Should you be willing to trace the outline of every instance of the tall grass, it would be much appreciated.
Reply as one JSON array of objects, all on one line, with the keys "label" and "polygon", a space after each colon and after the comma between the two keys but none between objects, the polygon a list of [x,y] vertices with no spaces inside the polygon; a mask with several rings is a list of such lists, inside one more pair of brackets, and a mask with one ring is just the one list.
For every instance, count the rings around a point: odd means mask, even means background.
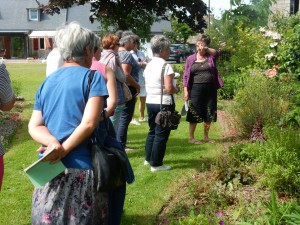
[{"label": "tall grass", "polygon": [[259,126],[274,125],[279,122],[280,118],[288,111],[288,102],[287,95],[284,84],[277,81],[274,78],[272,79],[266,77],[260,72],[254,72],[255,74],[248,75],[244,82],[243,88],[239,89],[234,99],[235,100],[231,110],[232,114],[236,117],[237,127],[241,133],[246,136],[249,136],[254,126]]},{"label": "tall grass", "polygon": [[[203,165],[208,158],[212,159],[218,156],[221,152],[223,147],[220,132],[221,130],[218,123],[213,125],[211,131],[211,137],[217,140],[216,144],[193,145],[188,144],[188,125],[184,117],[177,131],[172,131],[167,144],[167,149],[165,159],[165,164],[170,165],[172,169],[166,172],[151,173],[149,166],[143,166],[145,141],[148,128],[147,122],[139,126],[129,125],[128,141],[136,150],[127,153],[131,162],[135,173],[136,179],[135,183],[127,186],[127,191],[123,217],[122,222],[123,225],[145,225],[157,224],[157,216],[161,210],[178,188],[178,181],[184,177],[191,176],[197,171],[205,169]],[[45,78],[45,64],[8,64],[7,67],[10,73],[12,79],[21,84],[20,93],[25,99],[22,125],[15,136],[5,156],[5,173],[3,186],[0,195],[0,217],[1,224],[12,225],[27,225],[31,224],[30,214],[31,212],[31,198],[33,186],[22,171],[29,165],[37,159],[37,154],[34,150],[39,146],[29,136],[27,130],[27,126],[30,116],[37,88]],[[202,138],[203,128],[201,124],[195,133],[197,137]],[[180,111],[183,101],[181,96],[177,96],[177,109]],[[137,114],[138,107],[136,107],[136,118]]]}]

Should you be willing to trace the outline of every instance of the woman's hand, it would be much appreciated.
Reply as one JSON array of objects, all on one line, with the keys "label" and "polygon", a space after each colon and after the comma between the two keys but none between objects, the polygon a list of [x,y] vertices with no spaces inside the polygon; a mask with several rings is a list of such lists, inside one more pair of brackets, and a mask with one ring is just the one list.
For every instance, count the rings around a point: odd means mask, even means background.
[{"label": "woman's hand", "polygon": [[49,161],[53,163],[55,163],[59,161],[66,156],[66,152],[62,146],[59,142],[58,140],[54,140],[46,147],[42,147],[42,146],[36,150],[39,153],[44,152],[43,155],[47,155],[49,152],[53,150],[54,151],[43,159],[45,161]]},{"label": "woman's hand", "polygon": [[137,91],[137,96],[140,92],[140,87],[139,83],[136,82],[136,85],[134,86]]},{"label": "woman's hand", "polygon": [[188,92],[186,88],[184,88],[184,100],[187,101],[189,100],[189,96]]}]

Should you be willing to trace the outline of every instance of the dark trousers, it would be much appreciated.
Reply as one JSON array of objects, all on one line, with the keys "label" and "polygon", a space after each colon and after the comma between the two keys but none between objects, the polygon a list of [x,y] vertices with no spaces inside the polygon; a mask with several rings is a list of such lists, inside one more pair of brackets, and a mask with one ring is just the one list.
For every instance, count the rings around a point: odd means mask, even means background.
[{"label": "dark trousers", "polygon": [[109,197],[109,220],[109,225],[119,225],[121,222],[122,215],[125,198],[126,192],[126,184],[111,191],[110,190]]},{"label": "dark trousers", "polygon": [[[145,149],[146,155],[145,159],[149,162],[151,166],[155,166],[155,167],[163,165],[163,159],[165,154],[167,141],[170,134],[170,130],[163,130],[160,126],[155,123],[155,118],[158,112],[160,112],[160,104],[146,104],[148,116],[149,131],[147,136]],[[174,105],[163,105],[163,109],[164,108],[168,110],[174,110]]]},{"label": "dark trousers", "polygon": [[[109,192],[109,201],[108,206],[109,212],[108,221],[108,225],[117,225],[121,224],[121,221],[123,210],[125,200],[126,190],[126,184],[123,185]],[[107,120],[108,124],[108,132],[111,137],[115,138],[116,136],[116,134],[112,123],[110,119]]]},{"label": "dark trousers", "polygon": [[117,136],[116,136],[118,141],[119,141],[123,144],[124,148],[126,146],[127,138],[128,127],[132,119],[134,112],[136,100],[136,97],[133,97],[131,100],[126,103],[125,102],[125,107],[123,111],[122,111],[120,115],[119,126],[117,132],[116,131]]}]

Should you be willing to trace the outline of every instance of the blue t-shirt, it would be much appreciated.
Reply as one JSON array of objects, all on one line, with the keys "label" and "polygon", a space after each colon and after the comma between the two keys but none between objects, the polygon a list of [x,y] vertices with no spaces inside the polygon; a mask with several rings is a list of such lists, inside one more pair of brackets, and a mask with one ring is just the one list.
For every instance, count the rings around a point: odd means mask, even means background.
[{"label": "blue t-shirt", "polygon": [[[45,80],[37,92],[34,110],[38,110],[42,112],[44,125],[48,128],[52,135],[53,135],[62,143],[68,138],[81,122],[86,104],[84,96],[87,87],[90,70],[87,68],[79,66],[73,66],[71,67],[63,67],[55,72]],[[88,169],[92,168],[90,151],[87,145],[88,143],[88,139],[70,152],[67,156],[62,159],[62,161],[67,168],[81,168]],[[89,97],[100,96],[108,97],[108,94],[105,81],[103,77],[99,72],[95,72],[93,80],[90,87]]]},{"label": "blue t-shirt", "polygon": [[132,78],[137,82],[139,82],[139,72],[141,69],[140,65],[136,62],[132,55],[129,51],[127,51],[123,50],[118,52],[121,64],[127,64],[131,65],[132,68],[131,73]]}]

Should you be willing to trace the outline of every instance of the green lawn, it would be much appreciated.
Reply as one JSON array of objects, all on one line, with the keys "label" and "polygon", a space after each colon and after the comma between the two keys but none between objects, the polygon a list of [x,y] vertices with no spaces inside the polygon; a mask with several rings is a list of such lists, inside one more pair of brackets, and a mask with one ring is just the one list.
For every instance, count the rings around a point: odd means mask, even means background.
[{"label": "green lawn", "polygon": [[[148,124],[143,122],[141,126],[130,125],[128,140],[135,150],[128,153],[131,162],[135,173],[136,179],[135,183],[127,186],[127,193],[122,224],[127,225],[146,225],[157,224],[156,218],[161,209],[176,192],[179,187],[179,181],[193,174],[197,171],[206,169],[207,162],[212,159],[221,154],[223,146],[222,141],[221,130],[219,123],[213,124],[210,136],[218,141],[214,144],[194,145],[189,145],[187,141],[188,133],[188,125],[182,117],[182,121],[177,131],[172,131],[167,144],[167,150],[165,158],[165,164],[170,165],[172,169],[166,172],[151,173],[149,166],[143,166],[145,141],[148,128]],[[45,77],[45,64],[7,64],[7,67],[13,80],[21,83],[21,95],[25,97],[23,119],[22,126],[15,137],[5,156],[5,174],[3,186],[0,195],[0,206],[1,224],[10,225],[21,225],[30,224],[31,198],[33,186],[22,171],[29,165],[37,159],[37,154],[35,151],[38,145],[29,136],[27,130],[27,126],[34,100],[36,90]],[[177,97],[177,109],[179,110],[183,104],[181,95]],[[200,129],[197,130],[198,137],[202,139],[202,124]],[[138,114],[136,109],[136,119]]]}]

